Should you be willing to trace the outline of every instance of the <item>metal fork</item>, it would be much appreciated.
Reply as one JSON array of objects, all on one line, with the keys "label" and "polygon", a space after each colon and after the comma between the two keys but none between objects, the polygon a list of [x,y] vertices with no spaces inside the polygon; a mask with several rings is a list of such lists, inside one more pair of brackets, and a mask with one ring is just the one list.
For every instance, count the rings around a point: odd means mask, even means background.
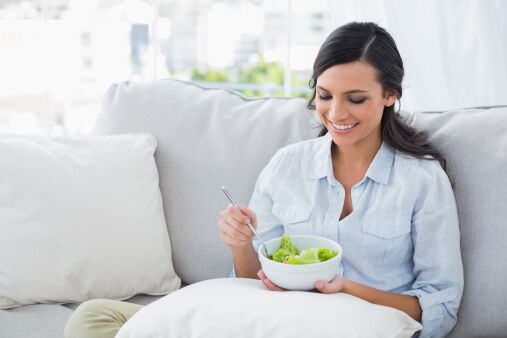
[{"label": "metal fork", "polygon": [[[262,244],[263,249],[264,247],[264,252],[267,258],[268,258],[272,257],[268,254],[267,247],[264,241],[254,228],[252,227],[250,223],[247,224],[250,229],[259,240]],[[238,206],[234,201],[228,191],[225,186],[221,186],[221,189],[227,197],[232,204],[236,207],[238,207]]]}]

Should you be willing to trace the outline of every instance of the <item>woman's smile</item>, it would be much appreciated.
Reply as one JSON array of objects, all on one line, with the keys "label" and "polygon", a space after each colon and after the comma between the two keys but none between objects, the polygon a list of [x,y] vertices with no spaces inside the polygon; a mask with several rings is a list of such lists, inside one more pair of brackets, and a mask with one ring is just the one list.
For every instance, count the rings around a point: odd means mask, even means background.
[{"label": "woman's smile", "polygon": [[345,134],[349,134],[353,132],[359,124],[360,123],[344,124],[336,124],[332,122],[328,122],[331,127],[331,129],[334,133],[342,135]]}]

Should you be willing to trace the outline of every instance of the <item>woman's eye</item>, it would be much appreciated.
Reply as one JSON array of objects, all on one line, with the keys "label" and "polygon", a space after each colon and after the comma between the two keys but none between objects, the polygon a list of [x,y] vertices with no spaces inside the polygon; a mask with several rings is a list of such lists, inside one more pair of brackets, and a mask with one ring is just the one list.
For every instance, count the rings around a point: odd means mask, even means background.
[{"label": "woman's eye", "polygon": [[[351,97],[347,99],[354,104],[360,104],[367,100],[365,99],[367,98],[355,98]],[[328,100],[332,99],[332,96],[323,96],[320,94],[318,94],[319,99],[324,100]]]},{"label": "woman's eye", "polygon": [[364,98],[349,98],[349,101],[354,104],[360,104],[364,102],[365,101],[367,100]]}]

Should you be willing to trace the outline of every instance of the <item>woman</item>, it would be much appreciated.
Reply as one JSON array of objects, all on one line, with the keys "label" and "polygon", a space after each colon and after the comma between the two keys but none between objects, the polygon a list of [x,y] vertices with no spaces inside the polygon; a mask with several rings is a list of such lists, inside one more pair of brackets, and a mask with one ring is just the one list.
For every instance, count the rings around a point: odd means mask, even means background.
[{"label": "woman", "polygon": [[321,48],[315,61],[311,83],[313,94],[308,107],[318,111],[323,128],[319,138],[294,144],[279,150],[260,174],[248,209],[230,206],[222,212],[219,224],[221,239],[233,251],[235,276],[261,279],[267,288],[278,291],[282,290],[268,279],[262,271],[256,252],[258,245],[247,225],[251,222],[265,240],[287,234],[315,234],[336,240],[343,246],[343,258],[340,273],[330,282],[318,281],[314,288],[323,293],[345,292],[373,303],[392,307],[402,311],[423,324],[419,337],[444,337],[454,327],[463,290],[463,272],[459,241],[459,229],[455,200],[449,180],[445,173],[445,162],[439,153],[431,147],[424,136],[405,124],[394,110],[395,101],[402,96],[403,63],[394,41],[385,30],[373,23],[350,23],[333,31]]}]

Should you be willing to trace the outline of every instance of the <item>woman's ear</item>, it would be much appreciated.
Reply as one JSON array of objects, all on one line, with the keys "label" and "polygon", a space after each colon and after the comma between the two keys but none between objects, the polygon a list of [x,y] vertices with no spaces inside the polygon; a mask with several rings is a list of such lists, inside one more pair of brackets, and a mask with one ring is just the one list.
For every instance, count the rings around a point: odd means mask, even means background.
[{"label": "woman's ear", "polygon": [[386,91],[385,94],[384,101],[385,99],[384,105],[387,107],[394,105],[398,97],[397,96],[396,92],[392,91]]}]

